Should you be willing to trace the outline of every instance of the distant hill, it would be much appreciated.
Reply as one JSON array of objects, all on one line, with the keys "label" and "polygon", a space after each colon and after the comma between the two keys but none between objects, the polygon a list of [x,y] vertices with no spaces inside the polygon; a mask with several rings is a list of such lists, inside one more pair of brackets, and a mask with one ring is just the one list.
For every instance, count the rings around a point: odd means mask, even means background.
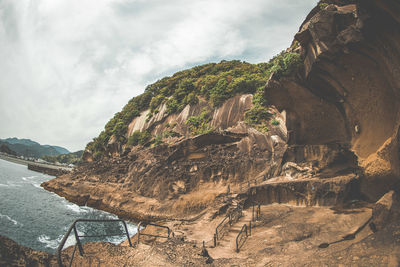
[{"label": "distant hill", "polygon": [[0,152],[6,153],[7,154],[16,156],[17,155],[16,152],[15,152],[9,148],[6,144],[1,144],[0,147]]},{"label": "distant hill", "polygon": [[62,154],[66,154],[70,153],[68,150],[62,147],[58,146],[45,145],[41,145],[38,143],[29,139],[8,138],[6,139],[0,139],[0,146],[4,144],[12,151],[16,152],[18,155],[26,157],[40,158],[44,156],[57,156]]},{"label": "distant hill", "polygon": [[53,148],[61,154],[66,154],[71,153],[70,151],[65,148],[58,146],[43,145],[46,147],[51,147]]},{"label": "distant hill", "polygon": [[68,164],[76,164],[80,163],[81,158],[83,153],[83,150],[79,150],[81,151],[71,152],[73,153],[64,154],[56,156],[43,156],[42,159],[46,160],[46,161],[54,163],[56,162]]}]

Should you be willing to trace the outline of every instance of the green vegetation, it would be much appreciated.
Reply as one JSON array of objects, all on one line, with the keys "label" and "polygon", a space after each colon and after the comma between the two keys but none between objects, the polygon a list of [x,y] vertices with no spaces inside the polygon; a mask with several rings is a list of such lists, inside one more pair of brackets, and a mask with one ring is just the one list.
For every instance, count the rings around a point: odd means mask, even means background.
[{"label": "green vegetation", "polygon": [[57,162],[67,164],[76,164],[80,163],[81,158],[83,153],[83,150],[82,150],[75,152],[66,154],[62,154],[57,156],[42,156],[42,159],[48,162],[55,163]]},{"label": "green vegetation", "polygon": [[278,126],[280,123],[278,120],[274,119],[272,119],[271,124],[275,126]]},{"label": "green vegetation", "polygon": [[187,119],[186,124],[188,125],[190,133],[193,135],[205,134],[211,132],[212,128],[209,124],[212,118],[211,115],[211,111],[207,110],[209,109],[204,109],[200,115],[198,116],[192,116]]},{"label": "green vegetation", "polygon": [[[107,123],[104,130],[92,142],[88,143],[86,148],[94,152],[104,153],[107,144],[112,136],[120,143],[132,146],[149,142],[153,137],[148,133],[135,133],[128,139],[126,135],[129,123],[143,111],[149,109],[150,111],[145,120],[149,121],[153,115],[158,113],[160,105],[165,104],[167,109],[167,113],[171,114],[182,111],[186,105],[194,105],[198,103],[200,98],[205,99],[214,109],[228,99],[236,95],[249,93],[254,94],[254,107],[246,113],[246,121],[253,124],[261,124],[263,120],[270,119],[270,114],[263,108],[268,104],[263,95],[264,87],[272,71],[279,77],[290,75],[294,73],[301,65],[300,55],[294,53],[282,52],[267,63],[252,64],[236,60],[230,61],[222,61],[218,64],[211,63],[178,72],[170,77],[166,77],[146,87],[144,93],[131,99],[124,107],[121,112],[116,113],[112,119]],[[199,134],[208,132],[212,130],[209,123],[208,111],[200,115],[189,118],[187,123],[192,134]]]},{"label": "green vegetation", "polygon": [[271,68],[271,72],[274,72],[277,77],[289,76],[299,69],[300,65],[301,67],[302,61],[300,55],[296,53],[292,53],[291,52],[287,53],[282,53],[277,57],[276,57],[274,61],[274,65]]},{"label": "green vegetation", "polygon": [[128,139],[128,140],[127,144],[131,146],[135,146],[139,144],[142,145],[143,145],[150,140],[151,136],[151,134],[147,131],[139,132],[141,131],[136,131],[132,133],[132,134]]},{"label": "green vegetation", "polygon": [[329,4],[328,3],[320,2],[318,5],[321,10],[325,9]]},{"label": "green vegetation", "polygon": [[158,146],[162,144],[163,144],[162,137],[163,136],[159,135],[155,137],[152,142],[151,146],[154,147]]}]

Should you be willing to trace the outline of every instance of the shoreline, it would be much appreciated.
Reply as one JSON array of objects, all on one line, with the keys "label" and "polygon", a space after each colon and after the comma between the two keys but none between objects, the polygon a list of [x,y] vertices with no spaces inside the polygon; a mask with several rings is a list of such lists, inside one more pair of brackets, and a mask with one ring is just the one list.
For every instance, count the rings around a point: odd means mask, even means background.
[{"label": "shoreline", "polygon": [[28,169],[37,172],[44,173],[49,175],[56,176],[72,172],[74,168],[64,166],[52,165],[54,164],[40,163],[36,162],[22,159],[13,157],[0,153],[0,159],[3,160],[17,164],[27,166]]}]

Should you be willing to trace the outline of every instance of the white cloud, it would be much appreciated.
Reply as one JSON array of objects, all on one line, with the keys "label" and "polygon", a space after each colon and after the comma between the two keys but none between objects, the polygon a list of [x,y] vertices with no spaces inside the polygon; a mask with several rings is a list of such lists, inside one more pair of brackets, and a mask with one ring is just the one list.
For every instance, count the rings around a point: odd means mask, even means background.
[{"label": "white cloud", "polygon": [[1,0],[0,5],[0,67],[0,138],[16,136],[30,138],[40,142],[65,146],[72,150],[83,149],[86,143],[99,133],[110,118],[125,105],[130,98],[141,93],[147,84],[181,69],[204,63],[226,59],[238,59],[254,62],[266,61],[272,56],[288,46],[303,19],[317,1],[267,0],[201,0],[195,1],[173,0],[168,1],[154,0],[114,0],[87,0],[83,1],[69,0]]}]

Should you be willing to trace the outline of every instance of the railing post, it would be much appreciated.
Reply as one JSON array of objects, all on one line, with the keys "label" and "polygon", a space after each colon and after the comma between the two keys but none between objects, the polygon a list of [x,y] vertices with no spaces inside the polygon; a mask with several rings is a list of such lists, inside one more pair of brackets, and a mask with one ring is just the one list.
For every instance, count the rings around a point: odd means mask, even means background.
[{"label": "railing post", "polygon": [[217,245],[217,237],[215,233],[214,235],[214,247],[218,246]]},{"label": "railing post", "polygon": [[238,239],[238,237],[237,235],[236,242],[236,252],[239,253]]},{"label": "railing post", "polygon": [[251,220],[249,223],[249,236],[251,236],[251,227],[252,229]]},{"label": "railing post", "polygon": [[75,238],[77,243],[80,255],[83,256],[84,251],[83,250],[79,237],[76,227],[76,225],[74,222],[74,226],[73,226]]},{"label": "railing post", "polygon": [[130,247],[132,247],[132,245],[129,234],[127,226],[125,221],[122,221],[123,224],[126,232],[127,237],[129,244]]},{"label": "railing post", "polygon": [[254,213],[255,213],[254,203],[253,202],[252,209],[252,221],[255,221],[255,217]]},{"label": "railing post", "polygon": [[140,227],[142,223],[143,222],[139,222],[138,226],[137,227],[137,244],[139,244],[140,240]]}]

